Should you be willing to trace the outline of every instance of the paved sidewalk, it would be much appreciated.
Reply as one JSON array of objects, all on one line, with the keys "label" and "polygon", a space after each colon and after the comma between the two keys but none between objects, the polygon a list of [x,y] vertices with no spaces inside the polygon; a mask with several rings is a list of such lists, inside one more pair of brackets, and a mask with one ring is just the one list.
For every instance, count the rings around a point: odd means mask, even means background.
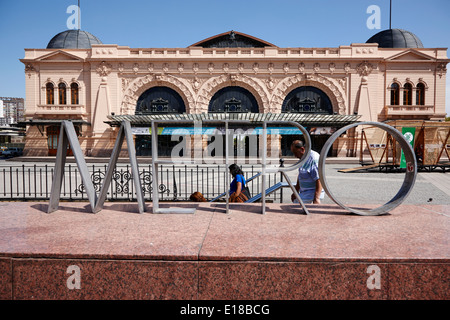
[{"label": "paved sidewalk", "polygon": [[450,173],[445,174],[436,172],[429,172],[427,173],[419,173],[419,176],[425,180],[431,183],[437,188],[446,194],[450,197]]}]

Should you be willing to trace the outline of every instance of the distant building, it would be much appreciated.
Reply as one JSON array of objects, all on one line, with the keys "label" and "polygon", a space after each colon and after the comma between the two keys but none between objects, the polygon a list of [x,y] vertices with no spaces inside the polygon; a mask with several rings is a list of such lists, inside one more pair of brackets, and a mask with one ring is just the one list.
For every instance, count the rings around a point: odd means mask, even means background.
[{"label": "distant building", "polygon": [[[389,29],[380,32],[364,43],[354,43],[333,48],[306,48],[302,47],[284,48],[240,32],[226,32],[198,42],[186,48],[132,48],[115,44],[103,44],[99,39],[87,32],[79,30],[66,30],[52,38],[45,49],[26,49],[24,58],[26,86],[26,122],[27,126],[26,155],[55,155],[59,134],[59,122],[64,119],[71,119],[76,127],[83,150],[87,156],[110,156],[117,133],[116,124],[126,115],[133,125],[143,127],[151,125],[145,120],[149,115],[231,113],[240,114],[291,114],[309,116],[301,124],[313,130],[313,125],[323,127],[324,134],[312,136],[314,149],[319,150],[331,132],[326,128],[341,126],[347,121],[381,121],[401,119],[440,120],[445,118],[446,65],[449,61],[446,48],[425,48],[417,36],[405,30]],[[138,156],[151,153],[149,136],[135,135]],[[288,151],[293,135],[282,134],[271,141],[278,141],[282,155]],[[171,149],[170,136],[161,137],[159,148]],[[324,115],[328,116],[319,125],[316,121]]]},{"label": "distant building", "polygon": [[25,120],[24,115],[24,98],[0,97],[0,126],[16,124]]}]

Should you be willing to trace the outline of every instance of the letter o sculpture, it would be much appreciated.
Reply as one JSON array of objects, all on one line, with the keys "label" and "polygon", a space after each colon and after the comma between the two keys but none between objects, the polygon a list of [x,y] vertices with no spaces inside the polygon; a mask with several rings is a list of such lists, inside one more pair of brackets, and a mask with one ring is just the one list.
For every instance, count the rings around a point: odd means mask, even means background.
[{"label": "letter o sculpture", "polygon": [[[326,142],[321,151],[319,162],[319,177],[326,194],[337,204],[344,209],[356,214],[370,216],[385,214],[397,207],[404,201],[412,189],[416,180],[417,170],[417,161],[413,150],[410,144],[398,130],[393,127],[383,123],[375,122],[359,122],[344,127],[335,132]],[[399,191],[392,199],[383,205],[374,209],[360,210],[350,208],[339,201],[331,192],[326,180],[325,171],[325,164],[326,156],[330,148],[339,136],[346,131],[360,125],[369,125],[380,128],[392,135],[395,140],[399,143],[403,151],[407,165],[405,177],[402,185]]]}]

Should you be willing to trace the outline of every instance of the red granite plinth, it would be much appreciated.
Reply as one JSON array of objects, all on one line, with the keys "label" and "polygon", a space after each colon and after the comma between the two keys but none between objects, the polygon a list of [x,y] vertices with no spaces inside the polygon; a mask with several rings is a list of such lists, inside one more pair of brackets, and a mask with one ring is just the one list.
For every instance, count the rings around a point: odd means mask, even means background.
[{"label": "red granite plinth", "polygon": [[103,211],[92,215],[87,203],[61,203],[60,210],[50,214],[46,213],[47,203],[6,202],[0,205],[0,299],[78,299],[221,300],[249,299],[253,300],[346,299],[449,299],[449,242],[450,206],[400,206],[387,215],[373,217],[352,215],[333,205],[309,206],[310,215],[302,215],[297,204],[267,204],[265,215],[260,214],[261,204],[232,205],[232,212],[226,215],[224,204],[163,203],[162,206],[195,206],[198,210],[193,214],[152,214],[151,203],[146,204],[147,212],[139,215],[136,203],[107,203]]},{"label": "red granite plinth", "polygon": [[[66,259],[21,259],[14,260],[14,299],[112,299],[116,300],[145,299],[151,300],[196,299],[198,278],[197,263],[193,262],[173,261],[147,261],[79,259],[74,260]],[[78,268],[77,275],[74,268]]]},{"label": "red granite plinth", "polygon": [[10,258],[0,258],[0,299],[7,300],[11,300],[13,296],[12,295],[12,259]]}]

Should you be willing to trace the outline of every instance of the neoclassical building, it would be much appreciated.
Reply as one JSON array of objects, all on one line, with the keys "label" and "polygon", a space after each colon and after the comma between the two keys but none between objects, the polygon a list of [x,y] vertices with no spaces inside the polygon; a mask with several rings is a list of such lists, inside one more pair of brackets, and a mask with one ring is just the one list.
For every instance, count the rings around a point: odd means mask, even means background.
[{"label": "neoclassical building", "polygon": [[[56,35],[44,49],[26,49],[24,58],[26,86],[25,112],[27,129],[25,155],[34,156],[55,155],[60,121],[69,119],[73,121],[86,156],[109,156],[117,134],[115,124],[126,115],[132,120],[152,115],[229,113],[242,114],[286,114],[307,115],[310,120],[300,123],[308,128],[321,127],[322,137],[314,136],[313,145],[318,150],[329,135],[331,129],[355,121],[382,121],[400,119],[442,120],[445,116],[446,65],[449,61],[446,48],[425,48],[417,36],[405,30],[389,29],[380,32],[364,43],[354,43],[333,48],[282,48],[258,38],[235,31],[226,32],[195,43],[186,48],[133,48],[111,44],[103,44],[98,38],[83,30],[67,30]],[[149,136],[136,135],[136,146],[139,155],[149,155]],[[284,151],[292,136],[281,135],[279,140]],[[161,149],[170,148],[170,140],[161,136]]]}]

